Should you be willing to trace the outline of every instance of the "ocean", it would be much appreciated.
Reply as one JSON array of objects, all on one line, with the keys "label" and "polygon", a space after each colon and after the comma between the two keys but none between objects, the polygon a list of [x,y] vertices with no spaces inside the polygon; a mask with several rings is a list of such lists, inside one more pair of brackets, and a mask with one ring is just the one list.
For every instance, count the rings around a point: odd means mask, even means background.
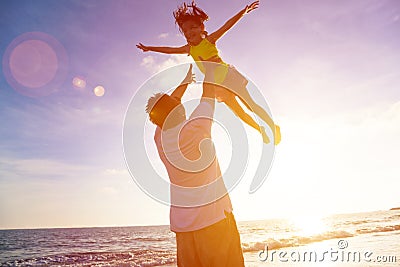
[{"label": "ocean", "polygon": [[[326,217],[311,216],[288,219],[273,219],[258,221],[238,222],[246,265],[247,267],[254,266],[400,266],[400,210],[390,210],[351,214],[334,215]],[[0,266],[176,266],[176,252],[175,235],[165,226],[100,227],[90,228],[71,228],[0,230]]]}]

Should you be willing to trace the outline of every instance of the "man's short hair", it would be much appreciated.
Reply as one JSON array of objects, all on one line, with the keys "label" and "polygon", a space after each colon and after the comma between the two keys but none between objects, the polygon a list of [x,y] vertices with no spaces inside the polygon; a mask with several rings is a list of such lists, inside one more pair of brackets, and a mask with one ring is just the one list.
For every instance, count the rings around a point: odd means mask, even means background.
[{"label": "man's short hair", "polygon": [[148,100],[145,111],[149,114],[149,118],[152,123],[157,125],[161,128],[166,118],[171,111],[178,105],[179,105],[179,101],[175,98],[172,97],[167,94],[161,93],[157,93],[148,99]]}]

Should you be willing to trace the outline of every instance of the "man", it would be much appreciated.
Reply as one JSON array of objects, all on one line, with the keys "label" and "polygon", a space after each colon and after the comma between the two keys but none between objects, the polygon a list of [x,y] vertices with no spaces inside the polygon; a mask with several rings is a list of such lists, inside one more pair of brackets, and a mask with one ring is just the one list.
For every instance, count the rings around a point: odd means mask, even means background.
[{"label": "man", "polygon": [[211,141],[211,130],[215,106],[215,89],[213,84],[203,83],[203,92],[199,104],[187,120],[185,110],[180,100],[189,85],[193,80],[192,65],[189,70],[184,80],[171,94],[157,94],[149,99],[146,109],[150,119],[157,127],[154,138],[160,158],[165,166],[171,183],[171,189],[170,226],[172,231],[176,233],[178,266],[188,267],[205,266],[226,267],[245,266],[241,247],[240,238],[232,211],[232,205],[224,184],[215,151]]}]

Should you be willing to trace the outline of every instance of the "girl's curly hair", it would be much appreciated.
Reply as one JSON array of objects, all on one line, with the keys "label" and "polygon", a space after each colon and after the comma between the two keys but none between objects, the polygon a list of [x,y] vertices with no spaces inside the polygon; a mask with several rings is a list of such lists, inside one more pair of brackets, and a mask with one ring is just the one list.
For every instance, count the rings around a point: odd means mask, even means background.
[{"label": "girl's curly hair", "polygon": [[196,6],[195,2],[193,0],[191,4],[189,4],[183,3],[182,5],[178,7],[178,9],[173,12],[173,15],[175,19],[175,23],[179,25],[180,31],[184,22],[191,20],[194,21],[200,24],[203,24],[205,20],[206,21],[207,21],[209,17],[208,16],[203,10]]}]

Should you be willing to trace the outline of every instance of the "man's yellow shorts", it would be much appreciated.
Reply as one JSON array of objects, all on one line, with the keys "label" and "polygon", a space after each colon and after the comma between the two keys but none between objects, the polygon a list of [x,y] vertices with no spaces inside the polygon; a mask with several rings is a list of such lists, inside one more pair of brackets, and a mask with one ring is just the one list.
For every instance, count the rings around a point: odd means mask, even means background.
[{"label": "man's yellow shorts", "polygon": [[244,260],[241,245],[240,238],[235,219],[232,213],[226,213],[226,218],[212,225],[196,231],[186,232],[176,232],[177,250],[177,255],[178,267],[244,267]]}]

